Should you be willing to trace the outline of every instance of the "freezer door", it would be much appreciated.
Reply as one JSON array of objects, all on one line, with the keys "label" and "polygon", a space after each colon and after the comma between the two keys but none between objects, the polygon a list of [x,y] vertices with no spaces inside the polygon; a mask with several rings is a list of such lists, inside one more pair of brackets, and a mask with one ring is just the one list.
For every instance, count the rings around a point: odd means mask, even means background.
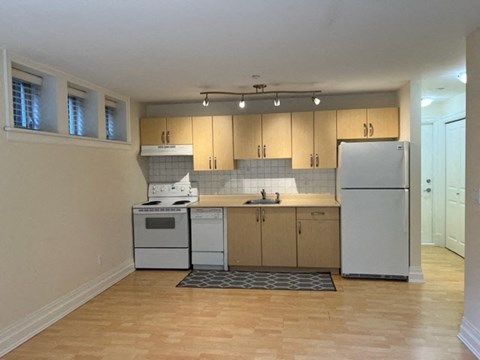
[{"label": "freezer door", "polygon": [[340,153],[339,170],[338,175],[340,188],[350,188],[354,189],[361,188],[409,188],[409,142],[385,141],[387,142],[380,142],[342,143],[340,146]]},{"label": "freezer door", "polygon": [[342,190],[341,225],[341,243],[342,275],[371,275],[389,277],[407,277],[409,268],[409,194],[407,189],[399,190]]}]

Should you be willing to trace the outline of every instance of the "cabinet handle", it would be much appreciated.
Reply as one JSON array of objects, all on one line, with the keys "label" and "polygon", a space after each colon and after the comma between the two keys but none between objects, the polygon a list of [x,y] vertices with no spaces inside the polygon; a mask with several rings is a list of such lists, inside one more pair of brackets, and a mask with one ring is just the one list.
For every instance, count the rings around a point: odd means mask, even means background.
[{"label": "cabinet handle", "polygon": [[209,169],[212,169],[212,161],[210,156],[209,159]]},{"label": "cabinet handle", "polygon": [[258,145],[257,148],[257,154],[258,158],[261,158],[261,154],[260,145]]},{"label": "cabinet handle", "polygon": [[372,124],[370,122],[369,127],[369,135],[370,137],[373,136],[374,132],[374,128]]},{"label": "cabinet handle", "polygon": [[367,124],[365,123],[363,124],[364,130],[364,137],[367,137],[368,133],[368,131]]},{"label": "cabinet handle", "polygon": [[214,159],[214,169],[217,169],[217,160],[215,156]]},{"label": "cabinet handle", "polygon": [[299,221],[298,224],[298,234],[301,235],[301,221]]},{"label": "cabinet handle", "polygon": [[266,145],[264,145],[263,148],[263,157],[266,158]]},{"label": "cabinet handle", "polygon": [[258,207],[256,210],[256,222],[259,222],[260,213],[260,209]]},{"label": "cabinet handle", "polygon": [[310,167],[314,168],[313,167],[313,154],[310,154]]},{"label": "cabinet handle", "polygon": [[265,210],[263,209],[261,209],[262,213],[262,222],[265,222]]},{"label": "cabinet handle", "polygon": [[165,131],[162,131],[161,140],[164,145],[165,142]]},{"label": "cabinet handle", "polygon": [[316,164],[316,167],[319,167],[319,157],[317,153],[315,158],[316,160],[315,159]]},{"label": "cabinet handle", "polygon": [[166,136],[167,143],[170,143],[170,133],[171,132],[167,131]]},{"label": "cabinet handle", "polygon": [[322,211],[317,211],[319,212],[311,212],[311,214],[312,216],[319,215],[323,216],[327,214],[326,213]]}]

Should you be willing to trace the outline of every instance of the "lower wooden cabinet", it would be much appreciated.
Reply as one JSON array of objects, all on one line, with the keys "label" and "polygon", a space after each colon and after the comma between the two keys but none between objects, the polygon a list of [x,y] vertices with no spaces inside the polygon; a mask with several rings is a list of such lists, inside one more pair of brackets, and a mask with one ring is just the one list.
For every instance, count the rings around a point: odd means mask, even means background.
[{"label": "lower wooden cabinet", "polygon": [[228,255],[230,266],[283,266],[296,267],[296,262],[295,213],[295,208],[249,208],[228,208],[227,213]]},{"label": "lower wooden cabinet", "polygon": [[297,247],[298,267],[340,268],[340,252],[339,229],[339,208],[297,208]]},{"label": "lower wooden cabinet", "polygon": [[339,213],[339,209],[326,207],[313,208],[265,207],[243,207],[241,208],[228,208],[227,213],[228,256],[229,266],[246,266],[328,268],[340,268]]}]

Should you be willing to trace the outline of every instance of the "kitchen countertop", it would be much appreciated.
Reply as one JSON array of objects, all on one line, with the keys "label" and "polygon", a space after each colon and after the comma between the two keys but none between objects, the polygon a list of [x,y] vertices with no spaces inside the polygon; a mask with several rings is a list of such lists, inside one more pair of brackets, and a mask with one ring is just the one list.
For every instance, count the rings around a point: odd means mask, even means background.
[{"label": "kitchen countertop", "polygon": [[[340,204],[336,201],[334,196],[330,194],[285,194],[280,196],[281,201],[280,204],[252,204],[244,205],[245,202],[249,200],[262,198],[260,194],[257,193],[253,194],[231,195],[199,195],[199,201],[188,206],[189,208],[208,207],[288,207],[340,207]],[[275,198],[275,194],[267,194],[267,198]]]}]

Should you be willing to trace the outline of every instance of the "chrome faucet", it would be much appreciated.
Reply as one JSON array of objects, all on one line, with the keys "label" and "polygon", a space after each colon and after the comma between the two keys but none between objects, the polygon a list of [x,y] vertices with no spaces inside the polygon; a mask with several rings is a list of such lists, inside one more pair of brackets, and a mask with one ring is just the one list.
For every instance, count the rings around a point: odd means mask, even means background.
[{"label": "chrome faucet", "polygon": [[266,199],[266,194],[265,189],[262,189],[261,191],[262,199]]},{"label": "chrome faucet", "polygon": [[278,192],[274,193],[276,194],[276,202],[280,202],[280,193]]}]

